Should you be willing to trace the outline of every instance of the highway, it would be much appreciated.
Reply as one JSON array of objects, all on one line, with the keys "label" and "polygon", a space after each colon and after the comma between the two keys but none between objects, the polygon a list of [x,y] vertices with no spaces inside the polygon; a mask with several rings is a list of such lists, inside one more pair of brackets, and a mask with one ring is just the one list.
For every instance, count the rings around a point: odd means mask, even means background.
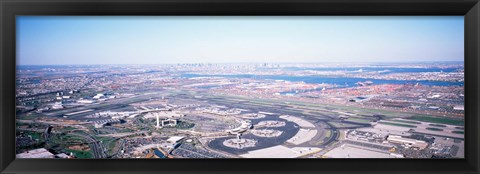
[{"label": "highway", "polygon": [[95,139],[93,136],[89,135],[81,134],[73,132],[69,134],[79,136],[87,140],[90,145],[91,151],[92,149],[93,157],[96,158],[106,158],[107,156],[106,151],[105,153],[106,149],[103,144],[103,143]]},{"label": "highway", "polygon": [[122,139],[119,143],[117,143],[112,151],[112,153],[109,157],[109,158],[116,157],[114,156],[118,155],[125,145],[126,141]]}]

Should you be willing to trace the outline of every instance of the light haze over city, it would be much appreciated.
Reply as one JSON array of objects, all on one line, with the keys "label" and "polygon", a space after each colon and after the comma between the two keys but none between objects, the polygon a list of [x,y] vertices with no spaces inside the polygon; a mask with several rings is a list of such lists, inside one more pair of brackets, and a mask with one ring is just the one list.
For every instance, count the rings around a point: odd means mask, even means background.
[{"label": "light haze over city", "polygon": [[136,17],[91,16],[87,17],[45,16],[18,16],[17,21],[17,65],[58,65],[81,64],[162,64],[185,63],[286,63],[347,62],[383,62],[438,61],[464,61],[464,17],[460,16],[363,17],[329,17],[325,16],[309,17],[164,17],[160,16]]}]

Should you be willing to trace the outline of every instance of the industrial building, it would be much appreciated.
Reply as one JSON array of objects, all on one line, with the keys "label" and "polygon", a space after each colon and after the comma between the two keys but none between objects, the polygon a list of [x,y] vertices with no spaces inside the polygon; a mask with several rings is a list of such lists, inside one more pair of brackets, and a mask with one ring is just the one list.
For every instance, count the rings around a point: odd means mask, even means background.
[{"label": "industrial building", "polygon": [[103,120],[95,121],[94,123],[94,127],[97,128],[101,128],[107,125],[122,123],[122,120],[118,119],[106,119],[108,120]]},{"label": "industrial building", "polygon": [[428,145],[428,143],[424,141],[413,139],[408,138],[404,138],[400,136],[394,135],[389,135],[387,139],[389,142],[399,144],[405,145],[408,147],[414,147],[419,149],[423,149],[427,147]]}]

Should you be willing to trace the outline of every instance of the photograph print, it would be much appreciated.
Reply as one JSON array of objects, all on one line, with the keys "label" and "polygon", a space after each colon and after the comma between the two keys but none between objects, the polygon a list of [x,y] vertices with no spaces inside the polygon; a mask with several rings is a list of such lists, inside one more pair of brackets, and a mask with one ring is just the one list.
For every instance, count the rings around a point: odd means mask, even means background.
[{"label": "photograph print", "polygon": [[123,158],[265,158],[464,158],[464,127],[465,123],[464,96],[464,16],[16,16],[16,158],[66,158],[70,159]]}]

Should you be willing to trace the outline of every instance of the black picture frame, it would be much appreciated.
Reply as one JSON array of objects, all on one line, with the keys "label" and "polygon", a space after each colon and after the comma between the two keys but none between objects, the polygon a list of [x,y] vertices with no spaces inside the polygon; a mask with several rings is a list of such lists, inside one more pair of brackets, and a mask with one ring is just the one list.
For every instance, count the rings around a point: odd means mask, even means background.
[{"label": "black picture frame", "polygon": [[[0,70],[0,173],[7,173],[388,173],[433,173],[440,174],[455,173],[470,174],[479,173],[480,169],[479,118],[479,92],[480,23],[480,5],[478,0],[0,0],[1,23]],[[465,19],[465,119],[465,159],[364,159],[268,159],[175,159],[165,160],[143,159],[93,159],[85,160],[79,159],[73,160],[51,159],[15,159],[15,50],[15,15],[241,15],[255,16],[274,15],[299,16],[308,15],[424,15],[463,15]]]}]

